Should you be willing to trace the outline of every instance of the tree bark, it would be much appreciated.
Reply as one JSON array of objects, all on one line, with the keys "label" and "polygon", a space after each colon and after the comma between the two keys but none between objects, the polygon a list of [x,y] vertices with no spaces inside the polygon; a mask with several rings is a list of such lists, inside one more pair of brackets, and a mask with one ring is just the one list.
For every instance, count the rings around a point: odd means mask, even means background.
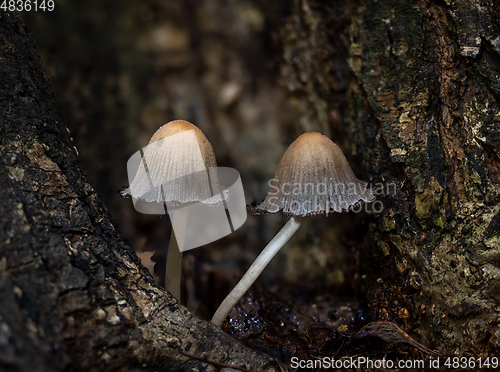
[{"label": "tree bark", "polygon": [[203,362],[185,355],[193,355],[220,363],[232,364],[253,370],[281,370],[280,365],[265,355],[246,348],[216,327],[194,316],[154,282],[133,251],[124,241],[88,179],[77,158],[78,154],[71,141],[69,132],[62,122],[51,88],[32,38],[19,15],[11,12],[1,12],[0,17],[0,149],[1,159],[0,174],[0,369],[9,371],[108,370],[218,370],[222,365]]},{"label": "tree bark", "polygon": [[379,199],[385,208],[372,219],[364,246],[358,252],[360,272],[368,274],[361,284],[375,318],[396,322],[431,347],[452,352],[478,354],[499,349],[500,261],[499,223],[500,219],[500,118],[499,109],[500,87],[500,48],[498,4],[461,1],[421,1],[363,0],[358,3],[296,0],[293,13],[279,37],[284,49],[282,78],[297,103],[304,129],[332,128],[362,166],[366,175],[385,185]]}]

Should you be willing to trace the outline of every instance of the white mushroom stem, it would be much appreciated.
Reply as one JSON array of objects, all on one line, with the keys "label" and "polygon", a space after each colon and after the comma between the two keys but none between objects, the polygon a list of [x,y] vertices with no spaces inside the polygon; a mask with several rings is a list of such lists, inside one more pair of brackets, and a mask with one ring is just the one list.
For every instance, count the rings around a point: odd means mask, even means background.
[{"label": "white mushroom stem", "polygon": [[[174,211],[171,217],[172,225],[172,231],[170,241],[168,248],[165,275],[165,289],[180,301],[181,299],[181,286],[182,264],[183,253],[179,248],[179,243],[183,246],[184,244],[187,219],[187,208],[181,208]],[[176,231],[174,232],[174,225]]]},{"label": "white mushroom stem", "polygon": [[240,298],[244,295],[264,269],[272,259],[293,235],[298,230],[301,225],[301,220],[292,217],[262,251],[245,274],[221,304],[215,313],[211,322],[220,327],[232,308],[236,305]]}]

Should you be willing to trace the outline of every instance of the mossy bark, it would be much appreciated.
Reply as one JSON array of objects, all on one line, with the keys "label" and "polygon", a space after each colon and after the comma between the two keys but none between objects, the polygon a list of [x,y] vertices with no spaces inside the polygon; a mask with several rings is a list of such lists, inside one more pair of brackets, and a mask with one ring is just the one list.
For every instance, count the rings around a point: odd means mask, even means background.
[{"label": "mossy bark", "polygon": [[156,284],[117,230],[80,164],[68,130],[60,120],[60,114],[34,42],[19,15],[3,11],[0,15],[0,206],[0,369],[4,371],[115,370],[214,370],[222,367],[188,357],[186,353],[221,363],[234,364],[253,370],[280,370],[280,366],[265,355],[248,349],[209,323],[194,316]]},{"label": "mossy bark", "polygon": [[301,113],[304,129],[317,131],[327,126],[355,161],[359,174],[385,186],[379,198],[384,209],[372,219],[365,246],[359,248],[360,270],[365,270],[366,278],[361,283],[375,318],[395,321],[431,347],[456,353],[498,351],[500,344],[498,325],[500,310],[500,171],[500,112],[500,47],[498,6],[464,1],[419,1],[363,0],[358,3],[297,0],[292,14],[279,38],[284,48],[282,77]]}]

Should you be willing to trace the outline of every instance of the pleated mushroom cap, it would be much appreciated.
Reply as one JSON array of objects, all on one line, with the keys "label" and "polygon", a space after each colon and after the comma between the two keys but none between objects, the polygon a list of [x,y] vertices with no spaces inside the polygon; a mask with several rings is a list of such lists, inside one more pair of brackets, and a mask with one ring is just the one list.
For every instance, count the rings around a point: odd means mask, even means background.
[{"label": "pleated mushroom cap", "polygon": [[217,176],[215,155],[212,146],[201,130],[194,125],[184,120],[176,120],[168,123],[158,129],[151,138],[148,145],[143,150],[142,161],[128,191],[133,197],[148,202],[165,203],[169,206],[174,207],[199,202],[209,205],[214,205],[222,202]]},{"label": "pleated mushroom cap", "polygon": [[271,188],[265,200],[259,205],[250,208],[250,212],[257,215],[275,213],[281,210],[284,216],[301,217],[328,213],[332,211],[341,212],[349,210],[361,202],[370,202],[376,200],[372,190],[367,187],[367,183],[356,178],[341,149],[327,137],[319,133],[312,132],[301,135],[291,144],[284,154],[279,164],[274,178],[270,184]]},{"label": "pleated mushroom cap", "polygon": [[[199,148],[206,168],[215,167],[217,166],[214,152],[210,143],[204,134],[199,128],[187,121],[183,120],[175,120],[164,125],[157,130],[150,139],[149,144],[156,142],[169,137],[175,135],[188,131],[193,130]],[[189,149],[190,145],[186,141],[183,143],[178,143],[181,141],[177,141],[176,147],[181,148]],[[181,157],[187,159],[194,157],[192,153],[188,154]],[[193,158],[188,160],[194,160]]]}]

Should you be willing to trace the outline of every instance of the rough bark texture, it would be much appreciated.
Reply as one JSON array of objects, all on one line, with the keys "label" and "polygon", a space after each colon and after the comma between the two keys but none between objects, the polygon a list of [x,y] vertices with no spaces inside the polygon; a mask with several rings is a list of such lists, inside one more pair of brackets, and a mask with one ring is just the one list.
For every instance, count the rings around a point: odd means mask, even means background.
[{"label": "rough bark texture", "polygon": [[158,286],[142,266],[135,253],[125,244],[79,163],[67,129],[62,122],[52,91],[33,41],[18,14],[3,12],[0,16],[0,186],[0,367],[2,371],[99,370],[210,370],[220,368],[182,355],[180,351],[223,363],[236,364],[252,370],[279,370],[280,366],[265,355],[246,348],[212,325],[194,316]]},{"label": "rough bark texture", "polygon": [[354,8],[349,3],[296,0],[293,13],[279,38],[284,45],[283,80],[296,100],[304,123],[313,128],[334,127],[339,120],[352,144],[351,149],[376,182],[382,182],[390,187],[379,197],[385,208],[371,224],[365,246],[359,253],[360,268],[366,271],[366,278],[362,283],[373,314],[380,319],[396,321],[431,347],[456,353],[498,351],[500,344],[498,327],[500,307],[500,242],[499,238],[500,210],[500,113],[500,49],[498,4],[463,1],[391,1],[363,0]]}]

